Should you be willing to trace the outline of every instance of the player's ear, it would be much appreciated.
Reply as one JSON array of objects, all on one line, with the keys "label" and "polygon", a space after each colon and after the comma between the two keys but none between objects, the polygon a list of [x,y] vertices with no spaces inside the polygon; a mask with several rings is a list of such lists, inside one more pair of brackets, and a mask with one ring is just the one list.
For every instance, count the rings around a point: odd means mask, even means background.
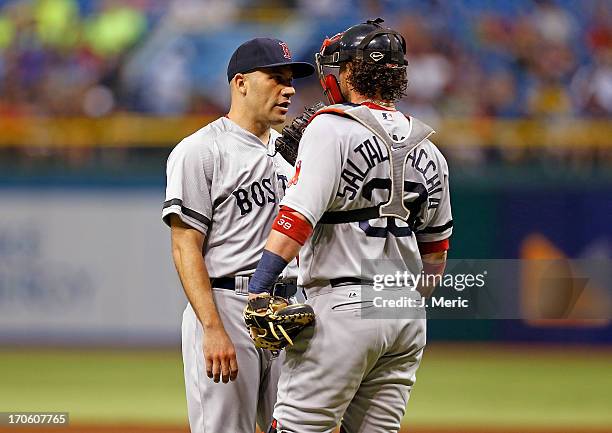
[{"label": "player's ear", "polygon": [[244,74],[239,73],[234,76],[234,77],[232,81],[234,86],[238,92],[244,96],[246,95],[247,87],[247,76]]}]

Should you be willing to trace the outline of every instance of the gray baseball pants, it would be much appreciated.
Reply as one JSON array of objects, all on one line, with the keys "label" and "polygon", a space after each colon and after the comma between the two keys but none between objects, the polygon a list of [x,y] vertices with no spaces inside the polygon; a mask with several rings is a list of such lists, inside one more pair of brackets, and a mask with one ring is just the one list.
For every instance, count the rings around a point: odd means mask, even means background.
[{"label": "gray baseball pants", "polygon": [[424,318],[406,318],[376,319],[362,317],[359,286],[346,286],[331,289],[322,287],[307,290],[308,302],[317,314],[315,326],[304,330],[296,340],[295,345],[287,348],[278,387],[278,398],[274,410],[274,417],[278,423],[277,431],[283,433],[332,433],[340,422],[345,433],[391,433],[398,432],[422,356],[426,340],[426,322]]},{"label": "gray baseball pants", "polygon": [[237,354],[238,376],[234,382],[224,383],[215,383],[206,375],[206,366],[203,353],[203,329],[190,304],[183,313],[182,332],[182,346],[185,382],[189,421],[191,433],[254,433],[257,423],[264,432],[270,423],[277,392],[277,384],[281,359],[272,357],[271,352],[255,348],[241,315],[248,299],[246,295],[223,289],[213,289],[214,300],[226,330],[234,345]]}]

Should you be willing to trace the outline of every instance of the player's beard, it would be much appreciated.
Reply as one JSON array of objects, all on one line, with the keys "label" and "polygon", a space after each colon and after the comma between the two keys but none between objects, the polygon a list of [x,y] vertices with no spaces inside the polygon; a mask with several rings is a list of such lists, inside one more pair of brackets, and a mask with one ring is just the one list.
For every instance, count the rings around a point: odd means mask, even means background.
[{"label": "player's beard", "polygon": [[341,93],[344,100],[344,101],[351,102],[349,98],[350,96],[348,85],[345,79],[340,79],[339,82],[339,88]]}]

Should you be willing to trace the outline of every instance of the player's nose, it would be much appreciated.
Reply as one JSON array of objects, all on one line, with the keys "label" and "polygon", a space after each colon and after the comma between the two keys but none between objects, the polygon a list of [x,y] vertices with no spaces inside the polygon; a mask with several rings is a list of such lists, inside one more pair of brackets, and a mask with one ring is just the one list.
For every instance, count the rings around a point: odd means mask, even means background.
[{"label": "player's nose", "polygon": [[283,96],[289,98],[294,95],[295,95],[296,91],[294,87],[291,85],[284,87],[281,93],[282,95]]}]

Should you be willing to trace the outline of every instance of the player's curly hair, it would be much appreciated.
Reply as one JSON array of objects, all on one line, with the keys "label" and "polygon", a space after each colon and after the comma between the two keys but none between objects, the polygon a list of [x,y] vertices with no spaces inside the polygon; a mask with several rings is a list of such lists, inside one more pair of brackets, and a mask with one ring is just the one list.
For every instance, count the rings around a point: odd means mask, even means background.
[{"label": "player's curly hair", "polygon": [[354,90],[368,98],[375,99],[379,98],[385,101],[393,102],[398,100],[405,96],[408,84],[406,66],[393,68],[375,64],[361,60],[353,59],[350,63],[351,66],[346,79],[348,83]]}]

